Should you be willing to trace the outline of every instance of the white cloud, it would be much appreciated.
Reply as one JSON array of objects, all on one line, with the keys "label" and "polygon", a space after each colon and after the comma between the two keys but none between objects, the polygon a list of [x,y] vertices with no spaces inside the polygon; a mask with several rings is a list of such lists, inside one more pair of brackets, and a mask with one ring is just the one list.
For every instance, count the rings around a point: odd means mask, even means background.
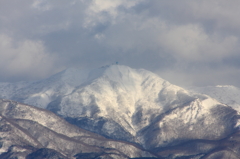
[{"label": "white cloud", "polygon": [[99,13],[104,11],[109,12],[112,16],[116,16],[117,14],[117,7],[122,6],[124,6],[126,8],[130,8],[134,6],[141,1],[137,0],[139,1],[134,0],[130,1],[126,0],[104,0],[106,1],[98,0],[93,0],[91,5],[89,6],[89,10],[95,13]]},{"label": "white cloud", "polygon": [[84,27],[89,27],[97,25],[97,23],[103,23],[109,21],[113,22],[114,24],[114,20],[121,14],[118,8],[121,7],[128,9],[134,6],[142,1],[143,0],[130,0],[132,1],[126,0],[103,0],[105,1],[99,0],[92,0],[90,4],[86,10],[86,16],[84,24]]},{"label": "white cloud", "polygon": [[48,2],[47,0],[34,0],[32,4],[32,7],[37,9],[41,11],[47,11],[51,9],[52,7]]},{"label": "white cloud", "polygon": [[240,2],[240,1],[236,0],[227,1],[223,0],[208,0],[194,1],[190,1],[188,0],[184,3],[187,3],[189,8],[187,11],[189,13],[193,13],[190,15],[196,18],[194,19],[205,20],[211,20],[216,23],[217,27],[230,29],[234,28],[239,30],[240,22],[239,16],[240,12],[239,8]]},{"label": "white cloud", "polygon": [[43,44],[41,41],[24,40],[20,41],[15,41],[10,37],[6,35],[2,34],[0,36],[0,73],[5,76],[6,76],[6,78],[10,76],[13,77],[29,78],[35,79],[36,78],[41,78],[46,76],[54,70],[53,66],[55,61],[54,56],[47,53]]},{"label": "white cloud", "polygon": [[179,25],[169,24],[165,19],[157,18],[148,18],[136,16],[129,16],[125,18],[125,21],[111,27],[104,32],[105,36],[105,43],[113,48],[120,48],[125,51],[133,49],[139,53],[149,50],[153,51],[157,54],[163,54],[163,51],[168,54],[176,58],[177,61],[190,62],[212,62],[220,61],[225,58],[236,54],[236,52],[239,48],[239,37],[232,35],[223,35],[215,33],[211,34],[207,33],[200,24],[189,24]]},{"label": "white cloud", "polygon": [[161,46],[162,45],[170,52],[174,54],[177,58],[182,58],[188,61],[206,61],[210,62],[211,61],[218,61],[223,59],[231,54],[235,53],[234,51],[238,46],[238,42],[239,44],[238,38],[235,36],[229,35],[225,37],[219,37],[214,35],[208,34],[200,27],[198,25],[194,25],[190,24],[191,25],[173,26],[174,27],[169,26],[166,30],[164,30],[162,36],[161,34],[159,38]]}]

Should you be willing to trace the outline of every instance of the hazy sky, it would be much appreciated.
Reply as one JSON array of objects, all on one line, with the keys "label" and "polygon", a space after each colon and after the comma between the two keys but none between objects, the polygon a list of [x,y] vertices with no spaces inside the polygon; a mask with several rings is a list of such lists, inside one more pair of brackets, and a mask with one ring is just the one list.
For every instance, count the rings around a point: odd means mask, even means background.
[{"label": "hazy sky", "polygon": [[120,64],[127,65],[134,68],[143,68],[157,73],[162,77],[175,84],[186,85],[205,85],[228,84],[240,86],[240,17],[239,0],[163,0],[20,0],[0,0],[0,81],[37,80],[48,76],[69,67],[88,68],[95,68],[118,61]]}]

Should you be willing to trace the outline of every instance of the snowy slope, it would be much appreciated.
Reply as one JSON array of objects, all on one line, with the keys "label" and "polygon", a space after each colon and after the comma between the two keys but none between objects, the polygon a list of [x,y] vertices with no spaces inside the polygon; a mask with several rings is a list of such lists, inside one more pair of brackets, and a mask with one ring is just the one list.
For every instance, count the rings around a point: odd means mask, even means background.
[{"label": "snowy slope", "polygon": [[[126,159],[130,157],[149,157],[154,156],[149,153],[130,143],[112,140],[107,139],[99,135],[87,131],[70,124],[60,117],[49,111],[31,106],[8,100],[0,100],[0,144],[1,142],[0,155],[0,159],[10,159],[17,158],[21,159],[30,158],[58,158],[51,155],[52,151],[64,155],[59,158],[70,159],[76,158],[76,155],[80,155],[85,153],[89,153],[93,155],[100,156],[107,158]],[[42,156],[40,157],[41,153],[34,154],[34,151],[44,149],[51,152]],[[25,157],[29,155],[33,156],[35,157]]]},{"label": "snowy slope", "polygon": [[81,117],[80,121],[87,120],[88,125],[93,125],[96,127],[83,127],[86,129],[96,132],[109,137],[124,140],[135,142],[141,142],[136,136],[139,131],[150,124],[156,116],[185,103],[192,99],[185,90],[177,86],[173,85],[154,74],[148,71],[142,69],[138,70],[132,69],[126,66],[112,65],[113,66],[97,69],[89,72],[87,85],[83,82],[81,86],[76,88],[72,93],[63,96],[50,103],[47,108],[64,117],[77,118]]},{"label": "snowy slope", "polygon": [[236,110],[240,112],[240,89],[237,87],[230,85],[217,85],[217,86],[199,87],[194,87],[190,88],[192,91],[200,93],[209,95],[211,97],[216,99],[220,102],[228,105],[232,107]]},{"label": "snowy slope", "polygon": [[39,81],[33,82],[28,82],[6,83],[0,83],[0,97],[4,99],[12,99],[18,101],[20,101],[27,104],[36,106],[42,108],[46,108],[49,103],[54,100],[59,96],[63,96],[68,94],[72,92],[75,88],[75,87],[80,85],[86,81],[88,76],[89,71],[85,70],[79,70],[72,68],[71,68],[64,71],[50,77],[50,78]]},{"label": "snowy slope", "polygon": [[[235,130],[237,126],[237,112],[231,108],[206,95],[190,93],[182,88],[172,84],[153,73],[142,69],[133,69],[126,66],[116,65],[112,65],[92,70],[87,70],[69,69],[59,73],[47,79],[41,81],[29,83],[14,90],[10,88],[7,98],[19,101],[42,108],[48,109],[63,117],[68,121],[80,127],[102,135],[109,138],[138,143],[149,149],[169,146],[195,139],[212,139],[217,140],[227,136]],[[0,90],[5,90],[6,87],[3,83]]]}]

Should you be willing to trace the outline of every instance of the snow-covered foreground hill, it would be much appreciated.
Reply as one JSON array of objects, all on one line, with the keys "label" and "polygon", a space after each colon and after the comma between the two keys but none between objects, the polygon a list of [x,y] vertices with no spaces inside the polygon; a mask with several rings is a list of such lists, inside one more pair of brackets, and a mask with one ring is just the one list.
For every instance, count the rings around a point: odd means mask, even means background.
[{"label": "snow-covered foreground hill", "polygon": [[0,144],[1,142],[0,155],[0,159],[24,159],[47,158],[51,159],[56,158],[66,159],[78,158],[87,158],[87,156],[109,158],[120,158],[118,159],[133,157],[153,157],[153,155],[130,143],[118,141],[110,140],[98,135],[79,128],[70,124],[63,119],[57,116],[53,113],[46,110],[30,106],[7,100],[0,100]]},{"label": "snow-covered foreground hill", "polygon": [[[161,154],[162,148],[167,148],[170,146],[175,146],[195,140],[218,141],[232,134],[233,132],[238,131],[238,112],[230,107],[206,95],[189,92],[182,88],[172,84],[153,73],[142,69],[133,69],[126,66],[116,65],[112,65],[92,70],[87,70],[69,69],[59,73],[47,79],[36,82],[29,83],[25,82],[11,84],[7,83],[0,84],[0,93],[3,98],[11,99],[42,108],[50,110],[55,113],[81,128],[94,132],[108,138],[120,140],[138,144],[150,151]],[[205,153],[213,149],[207,149]],[[204,152],[196,150],[196,153]],[[168,155],[174,155],[169,152]]]}]

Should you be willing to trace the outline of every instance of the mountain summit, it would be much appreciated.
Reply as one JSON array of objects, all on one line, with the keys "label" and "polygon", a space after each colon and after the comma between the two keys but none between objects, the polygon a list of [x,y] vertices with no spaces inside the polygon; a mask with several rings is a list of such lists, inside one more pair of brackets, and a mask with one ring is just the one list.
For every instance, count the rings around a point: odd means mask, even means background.
[{"label": "mountain summit", "polygon": [[206,95],[194,93],[190,93],[186,90],[182,88],[172,84],[153,73],[143,69],[133,69],[129,67],[120,65],[112,65],[90,70],[68,69],[41,81],[28,83],[1,84],[0,89],[6,98],[18,101],[38,107],[50,110],[55,113],[64,118],[69,122],[76,125],[81,128],[97,133],[111,139],[115,139],[134,143],[142,146],[146,149],[159,152],[159,149],[174,146],[194,140],[219,140],[229,135],[238,129],[238,115],[237,111],[226,105]]}]

